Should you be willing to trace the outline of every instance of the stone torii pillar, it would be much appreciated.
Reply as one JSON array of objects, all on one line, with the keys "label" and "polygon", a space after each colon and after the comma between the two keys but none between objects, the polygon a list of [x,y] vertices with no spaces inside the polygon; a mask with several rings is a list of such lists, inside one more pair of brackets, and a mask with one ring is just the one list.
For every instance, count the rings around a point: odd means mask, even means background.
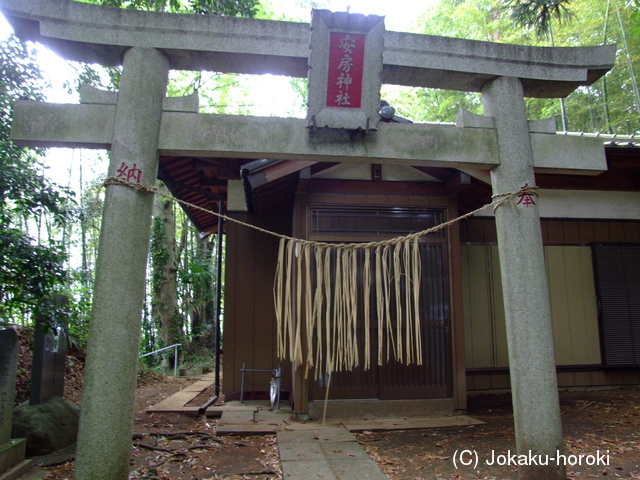
[{"label": "stone torii pillar", "polygon": [[[563,450],[563,442],[549,300],[539,213],[534,196],[529,196],[514,204],[505,201],[495,212],[504,303],[517,451],[519,455],[532,455],[555,459]],[[518,78],[500,77],[484,86],[482,96],[485,115],[493,117],[497,138],[500,165],[491,170],[493,195],[517,191],[523,187],[535,185],[531,142],[521,82]],[[519,465],[520,480],[557,480],[566,478],[565,467],[550,460],[548,465]]]},{"label": "stone torii pillar", "polygon": [[[79,480],[108,480],[128,478],[131,447],[142,310],[145,291],[146,267],[154,195],[118,185],[107,185],[96,270],[96,277],[87,352],[87,356],[74,477]],[[131,182],[152,186],[156,183],[158,164],[158,143],[163,105],[168,79],[169,61],[158,49],[135,47],[125,53],[119,91],[117,99],[109,170],[109,176],[126,175]]]}]

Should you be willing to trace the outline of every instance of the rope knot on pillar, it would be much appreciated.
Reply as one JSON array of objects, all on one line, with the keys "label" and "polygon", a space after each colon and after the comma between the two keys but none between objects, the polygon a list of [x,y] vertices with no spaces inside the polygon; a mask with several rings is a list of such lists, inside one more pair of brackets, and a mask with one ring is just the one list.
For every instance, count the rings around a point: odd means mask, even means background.
[{"label": "rope knot on pillar", "polygon": [[111,176],[106,178],[102,185],[106,187],[106,186],[111,185],[115,185],[126,186],[138,191],[148,193],[158,193],[158,190],[156,186],[149,185],[145,185],[128,181],[117,177]]},{"label": "rope knot on pillar", "polygon": [[[519,204],[530,205],[535,205],[534,197],[538,197],[539,186],[530,186],[526,184],[517,191],[508,192],[492,195],[492,203],[494,212],[507,201],[513,205],[517,211],[519,209]],[[517,197],[518,201],[515,200]]]}]

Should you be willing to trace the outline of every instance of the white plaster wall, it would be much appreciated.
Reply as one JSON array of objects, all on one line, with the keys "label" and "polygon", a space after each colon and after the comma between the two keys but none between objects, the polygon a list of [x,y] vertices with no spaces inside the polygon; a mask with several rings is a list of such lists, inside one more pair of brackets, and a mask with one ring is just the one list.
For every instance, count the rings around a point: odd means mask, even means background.
[{"label": "white plaster wall", "polygon": [[[541,189],[537,200],[542,218],[604,219],[635,220],[640,220],[640,192],[616,192],[594,191],[564,190],[547,190]],[[476,216],[493,216],[492,209],[487,209]]]},{"label": "white plaster wall", "polygon": [[247,207],[246,202],[244,188],[241,180],[228,180],[227,189],[228,187],[227,200],[227,210],[234,211],[247,211]]},{"label": "white plaster wall", "polygon": [[[371,166],[368,164],[342,163],[313,175],[313,178],[353,180],[371,180]],[[414,168],[401,165],[390,164],[382,165],[382,181],[426,181],[437,182],[438,180]]]}]

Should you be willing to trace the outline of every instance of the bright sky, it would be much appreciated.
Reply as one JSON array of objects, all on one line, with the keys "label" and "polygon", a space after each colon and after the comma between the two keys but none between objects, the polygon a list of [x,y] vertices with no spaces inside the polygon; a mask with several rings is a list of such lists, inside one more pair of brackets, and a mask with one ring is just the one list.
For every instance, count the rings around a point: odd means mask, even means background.
[{"label": "bright sky", "polygon": [[[416,20],[430,4],[438,0],[403,0],[399,3],[388,0],[317,0],[318,8],[325,8],[335,11],[348,11],[355,13],[385,15],[385,29],[399,31],[411,31]],[[101,173],[106,173],[106,161],[99,159],[99,152],[87,151],[74,151],[70,149],[49,149],[46,162],[50,167],[48,174],[58,184],[69,185],[73,188],[77,185],[78,163],[81,157],[84,165],[91,165],[94,172],[84,170],[84,179],[93,178]],[[70,65],[40,45],[37,50],[39,63],[43,73],[53,86],[46,99],[51,102],[64,103],[78,103],[78,98],[75,92],[69,93],[65,87],[65,81],[73,83],[76,73]],[[259,76],[255,80],[256,88],[252,88],[248,98],[242,99],[242,103],[256,106],[252,110],[253,114],[267,116],[281,110],[284,99],[282,93],[291,91],[288,77]],[[310,21],[310,8],[300,6],[296,0],[261,0],[268,10],[286,18],[292,18],[297,21]],[[12,30],[2,15],[0,15],[0,40],[6,38]]]}]

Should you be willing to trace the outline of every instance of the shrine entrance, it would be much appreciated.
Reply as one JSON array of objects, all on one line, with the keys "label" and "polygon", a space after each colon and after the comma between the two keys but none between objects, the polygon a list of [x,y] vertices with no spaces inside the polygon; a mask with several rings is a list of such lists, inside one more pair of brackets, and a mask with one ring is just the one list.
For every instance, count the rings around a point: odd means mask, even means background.
[{"label": "shrine entrance", "polygon": [[[538,205],[535,198],[520,207],[513,199],[519,195],[535,195],[535,173],[596,174],[607,169],[602,139],[556,135],[555,121],[528,121],[524,98],[562,98],[581,86],[591,85],[614,66],[616,45],[573,48],[530,47],[385,31],[381,17],[317,11],[310,24],[194,15],[173,15],[122,10],[66,0],[0,0],[0,8],[22,39],[40,41],[70,60],[123,67],[117,98],[107,92],[92,101],[69,105],[19,101],[14,105],[12,139],[21,146],[110,148],[111,154],[95,283],[75,470],[75,479],[128,479],[137,362],[152,208],[160,156],[229,159],[270,159],[280,163],[256,178],[256,185],[283,179],[300,161],[311,167],[318,162],[380,164],[490,171],[501,271],[517,451],[552,457],[563,451],[550,307]],[[307,119],[213,115],[164,101],[170,69],[258,74],[267,73],[309,78]],[[379,120],[381,83],[427,88],[441,88],[482,94],[483,116],[461,111],[455,124],[388,124]],[[446,300],[426,305],[427,315],[415,316],[410,341],[421,339],[437,359],[447,359],[446,265],[457,258],[454,225],[447,241],[414,243],[442,274],[404,270],[412,279],[424,277],[424,290],[415,294],[424,301],[433,295]],[[286,318],[294,358],[295,415],[302,420],[306,415],[305,366],[299,324],[302,290],[279,289],[278,302],[288,308],[275,310]],[[277,324],[263,321],[277,298],[258,310],[259,295],[241,307],[254,309],[253,323],[237,326],[238,337],[254,351],[263,351],[266,338],[257,334]],[[398,379],[393,362],[378,371],[377,394],[383,395],[417,377],[410,364]],[[463,341],[455,341],[453,395],[458,409],[466,406]],[[564,464],[519,466],[521,480],[566,479]],[[434,361],[421,380],[410,385],[414,392],[428,388],[434,396],[451,387],[435,380],[450,370]],[[357,35],[364,35],[362,91],[351,90],[351,50],[358,50]],[[311,264],[308,249],[296,226],[283,255],[292,267],[295,255]],[[273,239],[237,252],[248,259],[269,261]],[[396,274],[392,294],[385,294],[385,307],[393,308],[410,281]],[[225,321],[225,369],[232,367],[240,352],[227,350],[228,325]],[[446,181],[443,194],[451,198],[460,184]],[[395,188],[361,200],[403,195]],[[244,295],[252,286],[238,276],[237,290]],[[456,336],[463,330],[458,309],[453,316]],[[405,265],[413,265],[409,243],[405,238]],[[381,261],[376,263],[375,273],[390,278]],[[125,183],[117,177],[126,170],[137,173]],[[275,268],[264,268],[257,276],[266,281]],[[313,272],[309,269],[281,268],[281,273]],[[343,76],[330,69],[336,54]],[[397,324],[392,338],[408,339]],[[342,305],[344,296],[337,281],[334,290]],[[349,275],[348,287],[352,292],[357,284]],[[328,83],[346,88],[335,93]],[[359,109],[353,99],[362,92]],[[287,342],[277,338],[281,352]],[[405,294],[405,304],[416,303]],[[113,344],[122,354],[113,356]]]},{"label": "shrine entrance", "polygon": [[[333,372],[330,381],[327,374],[312,381],[310,400],[323,400],[329,386],[328,399],[371,399],[388,400],[448,398],[452,397],[452,348],[450,295],[449,282],[451,278],[446,230],[440,230],[421,238],[420,248],[421,268],[420,291],[420,337],[423,365],[414,363],[407,365],[394,359],[397,349],[407,347],[395,345],[387,338],[378,338],[377,312],[380,306],[375,296],[370,299],[371,322],[368,329],[371,340],[371,365],[368,369],[364,360],[365,321],[363,315],[362,295],[358,295],[358,319],[360,364],[352,371]],[[372,206],[348,207],[323,206],[310,208],[310,235],[314,240],[333,241],[378,241],[440,224],[446,220],[447,210],[442,208]],[[395,326],[399,320],[404,326],[403,313],[395,310],[395,299],[388,312],[380,312],[385,322]],[[399,293],[401,297],[406,294],[408,285],[402,278],[399,292],[391,292],[394,297]],[[382,365],[377,365],[375,359],[380,348],[385,359]],[[363,262],[363,255],[359,255],[359,268]]]}]

